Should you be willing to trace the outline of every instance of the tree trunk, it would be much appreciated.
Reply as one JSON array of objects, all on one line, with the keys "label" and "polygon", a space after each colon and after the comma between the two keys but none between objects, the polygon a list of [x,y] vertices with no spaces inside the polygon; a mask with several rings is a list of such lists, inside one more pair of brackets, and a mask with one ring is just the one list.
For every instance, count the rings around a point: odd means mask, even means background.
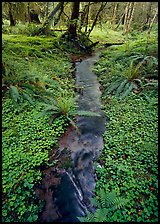
[{"label": "tree trunk", "polygon": [[103,1],[100,7],[99,11],[98,11],[94,21],[93,22],[91,29],[89,29],[88,34],[88,38],[89,36],[97,22],[100,12],[103,11],[103,10],[107,4],[107,3],[106,1],[103,5]]},{"label": "tree trunk", "polygon": [[147,33],[148,35],[151,31],[151,29],[153,25],[155,19],[158,14],[158,8],[157,8],[154,16],[151,22],[148,30]]},{"label": "tree trunk", "polygon": [[9,6],[9,16],[10,22],[10,26],[15,26],[16,25],[16,21],[13,17],[12,10],[12,3],[10,2],[8,2]]},{"label": "tree trunk", "polygon": [[53,22],[54,17],[57,12],[61,7],[64,3],[65,2],[60,2],[49,15],[47,19],[44,23],[42,28],[40,29],[39,33],[48,34],[48,33]]},{"label": "tree trunk", "polygon": [[127,29],[128,33],[130,31],[131,23],[132,22],[135,9],[136,2],[133,2],[130,14],[130,18],[128,22],[128,31]]},{"label": "tree trunk", "polygon": [[91,8],[89,8],[91,4],[90,5],[90,1],[89,4],[87,8],[86,16],[85,25],[85,34],[87,31],[88,24],[89,14],[89,9]]},{"label": "tree trunk", "polygon": [[115,2],[113,13],[112,19],[111,23],[116,23],[117,19],[117,12],[119,4],[120,3]]},{"label": "tree trunk", "polygon": [[150,24],[151,16],[152,2],[148,2],[147,5],[147,9],[146,20],[145,24],[148,25]]},{"label": "tree trunk", "polygon": [[77,22],[79,15],[79,10],[80,2],[73,2],[73,6],[71,18],[71,21],[69,25],[68,32],[70,38],[72,39],[72,38],[74,39],[77,35]]},{"label": "tree trunk", "polygon": [[47,19],[49,12],[49,2],[46,2],[46,5],[45,16]]},{"label": "tree trunk", "polygon": [[[124,20],[126,8],[125,8],[124,12],[121,17],[117,25],[114,30],[117,30],[123,20]],[[124,25],[124,22],[123,23]]]},{"label": "tree trunk", "polygon": [[124,31],[126,32],[127,29],[128,17],[129,12],[130,8],[130,2],[128,2],[125,10],[124,21]]},{"label": "tree trunk", "polygon": [[28,20],[29,24],[31,22],[30,17],[30,3],[28,1],[27,8]]},{"label": "tree trunk", "polygon": [[89,15],[89,9],[90,5],[94,4],[94,2],[91,3],[90,1],[87,5],[86,4],[83,10],[83,12],[81,16],[81,21],[79,30],[81,30],[81,29],[85,24],[85,32],[87,32],[88,21]]},{"label": "tree trunk", "polygon": [[60,8],[60,11],[57,18],[56,18],[54,22],[54,26],[58,24],[59,21],[64,10],[64,1]]},{"label": "tree trunk", "polygon": [[135,2],[129,2],[127,5],[125,13],[124,28],[124,32],[127,33],[130,31],[130,26],[133,19],[133,16],[135,8]]}]

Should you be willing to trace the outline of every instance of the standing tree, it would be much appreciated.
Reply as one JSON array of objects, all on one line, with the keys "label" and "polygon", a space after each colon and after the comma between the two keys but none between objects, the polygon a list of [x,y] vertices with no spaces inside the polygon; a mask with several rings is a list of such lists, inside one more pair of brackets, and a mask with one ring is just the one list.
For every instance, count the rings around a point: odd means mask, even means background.
[{"label": "standing tree", "polygon": [[151,21],[150,25],[149,26],[149,30],[148,28],[147,34],[149,34],[153,25],[155,19],[158,14],[158,8],[157,8],[153,18]]},{"label": "standing tree", "polygon": [[107,4],[107,2],[102,2],[100,7],[96,15],[91,27],[88,32],[88,38],[90,34],[94,28],[95,24],[96,25],[99,15],[103,10]]},{"label": "standing tree", "polygon": [[68,29],[68,34],[70,39],[74,39],[77,35],[77,23],[79,16],[79,10],[80,2],[73,2],[73,6],[72,11],[71,19]]},{"label": "standing tree", "polygon": [[16,24],[16,19],[14,17],[14,12],[13,14],[14,10],[14,4],[12,2],[8,2],[8,10],[10,22],[10,26],[15,26]]},{"label": "standing tree", "polygon": [[42,29],[41,27],[38,33],[45,34],[47,35],[49,33],[51,25],[53,24],[54,17],[56,13],[57,13],[60,8],[61,10],[61,7],[63,7],[64,2],[60,2],[49,15],[45,22],[44,23],[42,27]]},{"label": "standing tree", "polygon": [[135,6],[136,2],[128,2],[125,13],[124,24],[124,32],[127,33],[130,31],[130,26],[132,21],[135,8]]},{"label": "standing tree", "polygon": [[151,16],[152,12],[151,14],[152,10],[152,2],[147,2],[147,6],[146,13],[147,11],[146,16],[146,20],[145,24],[147,25],[150,24]]},{"label": "standing tree", "polygon": [[111,21],[113,24],[117,22],[117,12],[118,10],[119,4],[120,3],[116,2],[114,4],[113,12],[112,21]]}]

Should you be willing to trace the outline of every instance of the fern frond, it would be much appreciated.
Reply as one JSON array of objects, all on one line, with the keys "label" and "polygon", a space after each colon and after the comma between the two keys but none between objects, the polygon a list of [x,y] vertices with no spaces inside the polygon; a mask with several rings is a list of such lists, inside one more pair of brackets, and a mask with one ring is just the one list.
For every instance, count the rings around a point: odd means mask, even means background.
[{"label": "fern frond", "polygon": [[23,83],[22,85],[21,83],[21,87],[27,89],[31,91],[31,93],[35,93],[35,86],[31,84],[27,83]]},{"label": "fern frond", "polygon": [[121,78],[117,80],[112,84],[104,91],[104,95],[108,95],[109,94],[113,91],[118,87],[120,82],[122,81],[122,78]]},{"label": "fern frond", "polygon": [[60,109],[56,106],[55,105],[51,105],[45,104],[46,108],[42,111],[41,116],[43,116],[48,113],[50,113],[55,114],[60,113]]},{"label": "fern frond", "polygon": [[92,212],[87,212],[86,217],[77,217],[80,221],[81,222],[93,222],[94,220],[94,214],[90,213]]},{"label": "fern frond", "polygon": [[130,93],[133,89],[134,87],[135,89],[135,85],[132,83],[126,83],[129,84],[124,92],[120,97],[121,101],[123,99],[130,94]]},{"label": "fern frond", "polygon": [[17,103],[18,101],[19,98],[20,100],[20,95],[18,90],[17,87],[13,86],[10,86],[10,90],[8,91],[10,91],[10,95],[13,102],[13,103]]},{"label": "fern frond", "polygon": [[83,116],[96,117],[100,117],[101,115],[99,113],[91,111],[81,111],[83,110],[79,111],[70,112],[70,115],[74,115]]},{"label": "fern frond", "polygon": [[152,56],[147,56],[143,59],[145,60],[143,61],[152,59],[153,63],[158,66],[158,59],[156,57]]},{"label": "fern frond", "polygon": [[[117,209],[119,209],[125,205],[128,201],[128,200],[119,196],[118,197],[115,190],[114,190],[110,192],[105,191],[104,189],[100,189],[99,192],[99,199],[94,198],[94,203],[96,202],[96,204],[99,206],[94,214],[90,213],[87,213],[87,216],[85,217],[80,218],[80,221],[85,222],[106,222],[107,220],[108,215],[111,210],[113,211]],[[96,200],[97,201],[99,201],[97,204]]]},{"label": "fern frond", "polygon": [[100,189],[99,195],[100,197],[100,203],[102,208],[106,207],[106,193],[104,189]]},{"label": "fern frond", "polygon": [[31,97],[26,93],[22,92],[22,97],[30,102],[30,104],[34,105],[32,104],[34,103]]},{"label": "fern frond", "polygon": [[95,198],[91,198],[90,200],[92,204],[96,207],[99,207],[100,209],[101,205],[100,202]]},{"label": "fern frond", "polygon": [[158,88],[158,81],[154,81],[156,82],[150,82],[144,85],[143,84],[143,88],[149,87]]},{"label": "fern frond", "polygon": [[108,212],[108,209],[106,208],[100,208],[102,209],[97,209],[95,213],[94,212],[94,216],[93,221],[96,222],[102,222],[106,221],[106,216]]},{"label": "fern frond", "polygon": [[120,92],[121,92],[128,80],[126,78],[125,80],[121,82],[121,83],[117,89],[115,93],[115,96],[118,96]]},{"label": "fern frond", "polygon": [[109,192],[105,194],[105,207],[109,207],[113,205],[114,203],[115,198],[116,200],[116,192],[114,191],[110,192]]},{"label": "fern frond", "polygon": [[128,202],[128,200],[124,198],[118,197],[116,197],[113,202],[113,208],[112,206],[113,211],[121,208],[127,204]]}]

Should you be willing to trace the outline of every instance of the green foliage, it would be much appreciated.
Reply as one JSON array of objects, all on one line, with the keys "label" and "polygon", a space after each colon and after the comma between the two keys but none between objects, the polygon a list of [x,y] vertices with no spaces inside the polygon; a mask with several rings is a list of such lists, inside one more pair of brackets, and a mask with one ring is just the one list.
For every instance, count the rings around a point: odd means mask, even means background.
[{"label": "green foliage", "polygon": [[[15,36],[10,36],[10,39],[7,35],[3,35],[3,66],[4,70],[2,79],[3,89],[3,95],[8,94],[8,90],[12,92],[13,88],[10,90],[10,86],[14,86],[14,90],[18,89],[17,90],[21,99],[17,102],[20,103],[25,100],[29,100],[31,102],[37,99],[42,100],[48,103],[51,97],[58,96],[59,92],[62,92],[62,90],[68,90],[72,95],[73,91],[71,89],[73,85],[73,81],[71,81],[72,74],[72,70],[71,65],[65,55],[61,53],[59,49],[53,45],[56,43],[56,39],[37,37],[27,37],[19,35]],[[13,100],[13,93],[11,96]]]},{"label": "green foliage", "polygon": [[119,101],[116,99],[111,99],[109,104],[105,106],[106,115],[110,121],[107,127],[107,129],[104,135],[104,149],[99,159],[101,166],[97,166],[97,171],[98,179],[96,187],[98,192],[102,185],[106,185],[108,189],[112,190],[118,188],[128,201],[127,208],[120,209],[123,216],[117,212],[113,214],[118,217],[117,219],[122,222],[127,221],[137,221],[140,219],[143,221],[153,222],[158,220],[158,201],[157,203],[158,185],[157,179],[158,171],[158,152],[157,150],[158,142],[157,107],[157,96],[153,96],[153,89],[150,93],[149,101],[147,101],[140,96],[134,95],[129,96],[123,101]]},{"label": "green foliage", "polygon": [[81,217],[78,219],[82,222],[105,222],[110,220],[109,215],[110,211],[112,211],[112,212],[118,209],[120,209],[128,202],[125,198],[118,196],[115,190],[112,190],[112,192],[109,192],[103,189],[103,188],[98,191],[98,195],[97,198],[92,198],[91,200],[92,202],[97,208],[94,214],[88,212],[86,217]]},{"label": "green foliage", "polygon": [[16,26],[3,25],[2,28],[2,33],[5,34],[10,34],[15,35],[20,34],[30,36],[35,36],[39,30],[42,25],[38,25],[33,23],[30,23],[27,25],[23,23],[19,23],[17,24],[16,25]]},{"label": "green foliage", "polygon": [[76,97],[72,96],[68,96],[68,93],[64,91],[62,91],[60,96],[54,100],[53,101],[52,105],[48,104],[44,105],[47,107],[43,110],[42,115],[46,115],[44,114],[49,113],[51,114],[51,118],[49,123],[53,123],[52,122],[56,117],[61,115],[65,116],[68,120],[77,130],[79,133],[79,131],[74,121],[73,122],[73,117],[77,116],[100,116],[98,113],[90,111],[85,111],[77,110],[77,106],[78,108],[76,101]]},{"label": "green foliage", "polygon": [[135,36],[130,40],[126,49],[126,44],[119,46],[112,46],[102,53],[101,57],[94,70],[95,70],[104,89],[102,97],[105,113],[109,120],[104,135],[104,148],[98,160],[96,171],[98,179],[96,185],[96,195],[103,186],[111,191],[115,189],[129,201],[125,206],[115,212],[110,211],[108,221],[129,222],[157,222],[158,220],[158,157],[158,124],[157,126],[158,116],[157,110],[158,102],[158,97],[157,62],[157,33],[152,32],[150,36],[146,38],[143,33]]},{"label": "green foliage", "polygon": [[[156,56],[157,48],[157,35],[152,33],[150,37],[145,38],[145,33],[137,35],[134,40],[128,39],[123,45],[119,46],[112,46],[102,53],[100,62],[97,63],[94,70],[100,78],[99,78],[101,83],[104,87],[103,97],[106,98],[113,95],[118,98],[123,99],[127,96],[133,92],[139,92],[143,89],[146,84],[149,86],[153,85],[153,81],[158,79],[158,60]],[[125,49],[127,45],[128,50]],[[149,49],[152,48],[152,50]]]},{"label": "green foliage", "polygon": [[67,124],[64,116],[62,116],[54,120],[53,124],[49,126],[47,121],[47,117],[39,118],[38,114],[42,109],[43,105],[39,104],[30,107],[28,103],[22,103],[21,110],[18,114],[13,112],[11,100],[8,99],[3,102],[2,121],[3,121],[2,132],[3,137],[2,150],[2,157],[3,163],[2,167],[3,205],[2,209],[3,221],[30,221],[28,220],[36,221],[38,212],[41,208],[40,201],[38,201],[34,192],[34,185],[41,180],[40,165],[48,165],[48,152],[53,147],[57,147],[58,138],[64,131],[64,129]]},{"label": "green foliage", "polygon": [[42,37],[29,37],[22,35],[3,35],[3,41],[2,45],[3,50],[2,55],[3,64],[2,83],[3,92],[2,131],[3,138],[2,145],[2,158],[3,162],[2,169],[2,221],[5,222],[33,222],[37,221],[39,212],[45,204],[36,197],[34,190],[35,184],[42,180],[42,175],[39,168],[42,166],[56,166],[57,160],[50,164],[48,163],[49,157],[48,155],[50,150],[57,146],[58,138],[63,134],[68,122],[65,116],[60,116],[53,121],[49,126],[47,116],[40,117],[39,114],[42,110],[44,106],[41,101],[48,103],[51,99],[59,97],[63,90],[67,92],[69,98],[73,93],[72,67],[64,52],[58,49],[59,44],[56,38]]}]

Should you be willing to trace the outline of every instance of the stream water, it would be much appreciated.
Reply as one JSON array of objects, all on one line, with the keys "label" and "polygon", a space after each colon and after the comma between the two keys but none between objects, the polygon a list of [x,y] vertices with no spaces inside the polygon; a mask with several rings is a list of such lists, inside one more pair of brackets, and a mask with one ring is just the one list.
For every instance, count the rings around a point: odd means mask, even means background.
[{"label": "stream water", "polygon": [[80,132],[79,134],[74,128],[70,128],[60,140],[59,143],[59,151],[63,151],[65,149],[70,154],[71,160],[71,167],[67,169],[62,169],[58,170],[51,168],[45,173],[43,173],[44,176],[41,187],[36,192],[39,197],[45,201],[45,206],[40,217],[40,222],[79,222],[78,217],[86,215],[86,211],[94,211],[94,208],[89,199],[94,195],[94,190],[96,181],[95,168],[94,162],[98,156],[103,146],[103,138],[102,136],[105,130],[106,119],[104,114],[101,109],[101,96],[100,85],[95,74],[92,71],[93,64],[98,60],[100,52],[98,52],[94,55],[76,63],[75,67],[76,69],[75,76],[76,74],[76,85],[83,88],[78,97],[78,102],[79,110],[84,110],[97,112],[101,116],[93,117],[87,117],[81,116],[77,117],[76,123]]}]

